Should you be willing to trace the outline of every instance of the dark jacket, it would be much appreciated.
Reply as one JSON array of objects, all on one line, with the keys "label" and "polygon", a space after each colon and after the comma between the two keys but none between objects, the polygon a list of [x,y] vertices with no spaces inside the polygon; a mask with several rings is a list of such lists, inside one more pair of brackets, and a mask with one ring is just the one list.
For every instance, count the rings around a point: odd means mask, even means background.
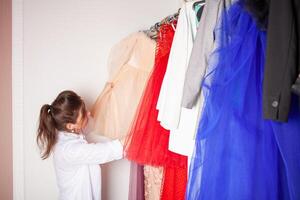
[{"label": "dark jacket", "polygon": [[299,65],[299,57],[300,59],[299,51],[300,15],[300,0],[271,0],[270,2],[268,22],[267,40],[266,61],[264,77],[263,98],[263,106],[264,118],[283,122],[287,121],[290,108],[291,94],[291,88],[293,83],[295,82],[300,70]]}]

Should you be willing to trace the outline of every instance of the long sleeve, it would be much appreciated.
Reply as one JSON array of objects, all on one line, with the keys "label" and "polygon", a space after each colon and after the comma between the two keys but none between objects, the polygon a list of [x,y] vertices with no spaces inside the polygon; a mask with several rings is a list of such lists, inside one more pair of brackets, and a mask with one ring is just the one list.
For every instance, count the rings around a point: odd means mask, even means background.
[{"label": "long sleeve", "polygon": [[201,91],[201,85],[203,78],[205,75],[209,57],[214,48],[214,30],[220,16],[224,9],[228,9],[228,7],[236,0],[211,0],[206,2],[201,19],[200,20],[195,39],[187,70],[186,72],[184,85],[182,102],[181,103],[182,107],[189,108],[191,109],[196,103],[198,98]]},{"label": "long sleeve", "polygon": [[181,103],[183,92],[184,78],[193,44],[194,38],[196,31],[196,15],[192,7],[193,2],[188,2],[182,6],[180,14],[178,20],[177,26],[172,45],[168,62],[167,69],[162,85],[157,105],[157,108],[159,111],[158,119],[163,127],[169,130],[177,128],[179,123],[181,110]]},{"label": "long sleeve", "polygon": [[87,143],[83,140],[75,140],[77,141],[72,141],[65,144],[63,148],[63,153],[65,161],[66,161],[71,164],[101,164],[122,158],[123,150],[121,143],[117,140],[110,141],[101,143],[93,143],[89,144]]},{"label": "long sleeve", "polygon": [[263,92],[263,104],[264,118],[284,122],[288,120],[291,98],[291,88],[296,79],[299,72],[299,61],[300,57],[299,52],[299,40],[300,18],[299,14],[300,8],[300,4],[298,0],[271,0],[269,10],[267,40],[266,61],[264,77]]}]

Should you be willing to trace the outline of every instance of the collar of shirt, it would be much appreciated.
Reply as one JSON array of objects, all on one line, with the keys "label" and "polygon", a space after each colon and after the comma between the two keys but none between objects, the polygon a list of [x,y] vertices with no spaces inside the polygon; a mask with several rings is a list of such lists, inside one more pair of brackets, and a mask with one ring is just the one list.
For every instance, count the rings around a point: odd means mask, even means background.
[{"label": "collar of shirt", "polygon": [[59,137],[69,137],[81,139],[85,139],[84,135],[80,134],[73,133],[71,132],[64,131],[60,131],[59,132],[58,131]]}]

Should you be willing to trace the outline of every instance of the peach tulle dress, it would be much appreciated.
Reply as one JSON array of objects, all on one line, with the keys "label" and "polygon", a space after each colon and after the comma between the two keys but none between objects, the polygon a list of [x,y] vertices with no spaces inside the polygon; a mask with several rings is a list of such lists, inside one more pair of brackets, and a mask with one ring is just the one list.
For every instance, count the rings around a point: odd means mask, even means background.
[{"label": "peach tulle dress", "polygon": [[130,35],[114,46],[111,51],[108,62],[109,79],[93,107],[92,112],[95,122],[95,130],[97,133],[112,139],[120,139],[127,135],[130,126],[134,116],[145,86],[154,65],[156,42],[147,37],[143,32],[139,32]]}]

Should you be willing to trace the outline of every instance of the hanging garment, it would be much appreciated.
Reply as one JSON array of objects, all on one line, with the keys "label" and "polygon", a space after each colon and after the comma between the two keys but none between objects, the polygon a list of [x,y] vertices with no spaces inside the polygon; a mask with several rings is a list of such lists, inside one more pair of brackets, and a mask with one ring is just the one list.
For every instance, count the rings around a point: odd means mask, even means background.
[{"label": "hanging garment", "polygon": [[144,168],[144,174],[145,180],[144,178],[145,196],[145,200],[160,200],[161,194],[162,183],[163,177],[163,168],[161,167],[155,167],[147,165],[145,165]]},{"label": "hanging garment", "polygon": [[300,0],[288,0],[284,1],[278,0],[271,0],[270,4],[268,20],[268,35],[266,59],[266,64],[264,78],[263,111],[265,119],[270,119],[278,121],[285,122],[288,120],[288,115],[290,110],[291,94],[291,90],[292,84],[296,81],[297,77],[300,72],[300,27]]},{"label": "hanging garment", "polygon": [[178,21],[171,48],[166,71],[161,88],[157,105],[157,109],[159,110],[158,119],[163,127],[168,130],[177,129],[179,124],[181,109],[181,103],[182,95],[185,73],[187,67],[195,36],[196,32],[196,17],[195,13],[193,9],[193,5],[194,1],[183,4],[181,8],[180,13],[178,17]]},{"label": "hanging garment", "polygon": [[161,200],[185,200],[185,196],[187,183],[187,162],[185,167],[165,167],[164,170],[162,188]]},{"label": "hanging garment", "polygon": [[91,113],[95,119],[95,130],[105,136],[115,139],[120,139],[127,135],[132,120],[150,73],[154,65],[155,51],[155,42],[149,38],[144,33],[140,32],[131,35],[124,39],[111,50],[108,64],[109,74],[109,81],[95,103]]},{"label": "hanging garment", "polygon": [[199,126],[196,140],[195,153],[191,165],[186,198],[192,200],[196,199],[207,200],[216,199],[220,200],[231,199],[241,199],[246,200],[261,199],[284,200],[300,198],[300,150],[297,144],[300,138],[300,113],[295,104],[289,117],[289,122],[285,124],[264,120],[262,108],[263,85],[266,37],[266,33],[258,28],[255,21],[245,9],[242,1],[233,5],[228,12],[224,12],[221,22],[216,29],[216,42],[218,47],[210,57],[208,69],[202,88],[205,95],[205,105]]},{"label": "hanging garment", "polygon": [[[140,104],[127,141],[125,147],[126,156],[129,160],[133,160],[139,163],[156,166],[173,167],[181,167],[186,173],[187,169],[187,157],[174,153],[168,150],[169,136],[169,131],[163,128],[157,120],[158,112],[156,108],[159,93],[166,68],[174,33],[174,25],[165,24],[160,27],[159,36],[157,43],[157,48],[154,69],[150,77],[145,90],[142,100]],[[182,176],[177,178],[179,183],[177,187],[171,188],[174,193],[184,190],[186,186],[186,179]],[[151,191],[159,186],[161,192],[161,181],[154,186],[147,184],[145,186],[146,200],[150,194],[154,194]],[[149,198],[151,200],[161,196],[156,190],[155,196]],[[146,168],[145,170],[145,181],[149,180]],[[164,179],[168,179],[173,177],[164,176]],[[148,173],[150,177],[154,175]]]},{"label": "hanging garment", "polygon": [[197,29],[197,32],[189,62],[185,77],[182,101],[182,107],[188,108],[190,109],[197,104],[201,91],[199,88],[200,86],[206,71],[208,58],[214,48],[214,31],[216,24],[219,19],[221,14],[224,9],[228,9],[232,3],[237,0],[208,0],[205,5],[199,25]]},{"label": "hanging garment", "polygon": [[169,151],[168,149],[169,137],[169,131],[163,128],[157,120],[158,112],[156,108],[158,97],[162,82],[166,69],[167,63],[174,34],[174,25],[164,24],[160,27],[159,36],[157,42],[157,46],[154,69],[150,77],[146,87],[134,120],[130,130],[129,136],[126,142],[125,147],[126,157],[130,160],[136,161],[137,163],[155,166],[185,166],[186,157],[180,155]]},{"label": "hanging garment", "polygon": [[198,116],[202,105],[200,101],[193,109],[187,109],[181,107],[185,74],[188,64],[196,32],[196,20],[197,22],[196,14],[193,8],[194,1],[183,4],[180,12],[168,62],[166,74],[165,74],[157,105],[159,112],[158,119],[163,127],[170,130],[169,146],[169,150],[176,153],[187,156],[191,156],[193,151],[194,143],[194,137],[198,120]]},{"label": "hanging garment", "polygon": [[138,164],[134,162],[131,162],[130,173],[129,189],[128,200],[143,200],[145,199],[144,184],[144,166]]}]

